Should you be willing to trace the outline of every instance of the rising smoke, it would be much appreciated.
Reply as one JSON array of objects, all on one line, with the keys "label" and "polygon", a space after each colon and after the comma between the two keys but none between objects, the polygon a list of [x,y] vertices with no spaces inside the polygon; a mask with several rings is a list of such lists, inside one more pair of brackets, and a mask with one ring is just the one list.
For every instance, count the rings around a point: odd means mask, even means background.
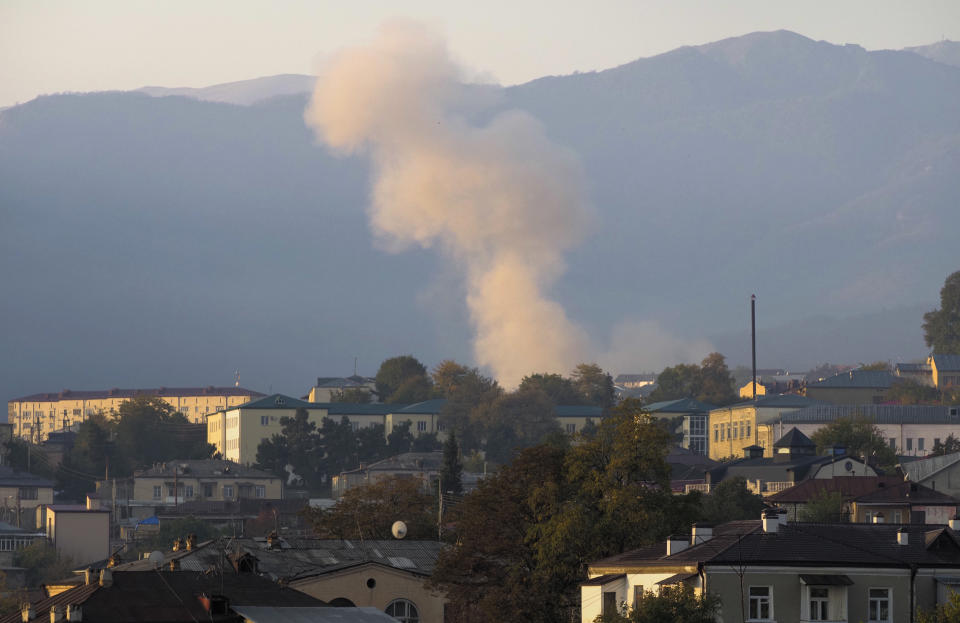
[{"label": "rising smoke", "polygon": [[459,265],[466,279],[467,305],[475,331],[474,352],[477,364],[489,367],[504,386],[513,387],[530,372],[569,372],[576,363],[592,359],[588,336],[568,318],[563,308],[546,293],[564,269],[563,253],[579,243],[591,224],[582,168],[574,153],[549,141],[538,121],[520,110],[502,113],[483,123],[471,123],[467,117],[476,111],[483,90],[467,83],[462,69],[454,62],[442,38],[423,26],[406,22],[391,22],[382,27],[373,44],[344,51],[332,58],[319,80],[304,119],[330,147],[341,152],[370,154],[375,176],[369,216],[374,232],[397,250],[407,246],[437,247]]}]

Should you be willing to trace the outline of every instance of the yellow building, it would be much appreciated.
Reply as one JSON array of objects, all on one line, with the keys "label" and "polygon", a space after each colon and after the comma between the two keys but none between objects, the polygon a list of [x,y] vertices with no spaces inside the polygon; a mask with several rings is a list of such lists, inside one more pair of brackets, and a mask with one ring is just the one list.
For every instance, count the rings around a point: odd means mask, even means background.
[{"label": "yellow building", "polygon": [[53,503],[53,482],[44,478],[25,472],[18,471],[6,466],[0,466],[0,520],[7,523],[23,528],[32,529],[39,527],[36,522],[36,508],[42,505],[48,505]]},{"label": "yellow building", "polygon": [[709,411],[708,437],[709,458],[716,460],[732,457],[744,457],[744,447],[758,445],[764,448],[764,456],[772,456],[773,439],[768,435],[761,435],[759,429],[775,420],[784,413],[820,403],[807,397],[791,394],[758,396],[757,401],[749,401],[715,409]]},{"label": "yellow building", "polygon": [[739,389],[739,397],[745,399],[753,399],[754,384],[756,387],[756,396],[761,396],[766,395],[767,391],[766,387],[761,382],[751,381]]},{"label": "yellow building", "polygon": [[933,382],[935,386],[942,389],[950,387],[960,387],[960,355],[933,355],[927,359],[931,369]]},{"label": "yellow building", "polygon": [[50,432],[67,429],[98,413],[109,414],[118,410],[124,401],[139,396],[155,396],[163,400],[194,423],[205,423],[205,415],[232,406],[241,405],[264,395],[260,393],[239,387],[209,387],[138,389],[118,389],[86,391],[63,390],[56,393],[39,393],[8,401],[8,422],[14,426],[14,435],[38,443],[44,441]]},{"label": "yellow building", "polygon": [[886,395],[890,388],[897,380],[893,373],[883,370],[865,370],[857,368],[806,385],[805,395],[810,398],[833,404],[879,404],[887,401]]}]

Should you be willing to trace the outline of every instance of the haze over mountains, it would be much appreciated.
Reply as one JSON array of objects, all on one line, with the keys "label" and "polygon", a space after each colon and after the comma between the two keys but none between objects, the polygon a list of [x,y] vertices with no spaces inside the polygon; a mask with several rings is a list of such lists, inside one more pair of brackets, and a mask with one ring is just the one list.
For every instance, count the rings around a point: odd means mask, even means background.
[{"label": "haze over mountains", "polygon": [[[960,70],[952,41],[906,51],[866,51],[855,45],[837,46],[783,31],[753,34],[671,52],[600,72],[549,77],[509,88],[481,87],[482,94],[499,98],[493,111],[521,107],[541,120],[552,139],[579,152],[588,176],[597,224],[585,243],[568,256],[568,270],[554,292],[573,318],[601,337],[624,318],[649,319],[679,338],[709,338],[734,364],[747,362],[748,295],[759,295],[759,365],[798,368],[824,361],[849,362],[924,355],[920,314],[934,307],[945,276],[960,268],[956,239],[960,226]],[[282,76],[193,90],[165,89],[42,97],[0,113],[0,217],[6,237],[0,255],[3,288],[0,387],[8,398],[46,389],[229,382],[240,367],[242,384],[264,391],[302,392],[316,375],[350,373],[356,356],[362,372],[372,373],[383,358],[410,351],[432,365],[445,356],[470,361],[469,333],[458,282],[433,253],[413,250],[393,255],[377,248],[365,224],[369,173],[361,160],[335,158],[315,143],[303,120],[309,76]],[[625,373],[677,363],[669,347],[651,344]]]}]

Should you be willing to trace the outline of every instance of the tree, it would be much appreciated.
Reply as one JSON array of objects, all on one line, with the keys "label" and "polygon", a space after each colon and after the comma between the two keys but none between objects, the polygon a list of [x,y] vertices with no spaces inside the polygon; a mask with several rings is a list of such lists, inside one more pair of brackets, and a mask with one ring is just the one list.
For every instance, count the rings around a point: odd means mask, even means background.
[{"label": "tree", "polygon": [[941,395],[937,388],[923,384],[913,379],[903,379],[893,383],[887,393],[887,399],[893,402],[903,405],[936,404],[941,401]]},{"label": "tree", "polygon": [[289,475],[285,468],[290,462],[290,450],[285,436],[281,434],[273,434],[272,437],[262,440],[258,446],[256,458],[256,467],[269,472],[281,478],[286,479]]},{"label": "tree", "polygon": [[681,584],[663,586],[659,592],[644,591],[637,603],[627,614],[621,613],[600,615],[595,619],[595,623],[716,623],[720,602],[718,596],[708,593],[698,597],[690,586]]},{"label": "tree", "polygon": [[579,405],[584,403],[582,396],[574,386],[573,381],[558,374],[549,373],[526,375],[518,386],[518,391],[539,391],[546,395],[554,405]]},{"label": "tree", "polygon": [[379,396],[387,402],[391,401],[390,397],[410,378],[419,377],[426,378],[427,372],[426,367],[410,354],[391,358],[382,362],[375,378],[376,389]]},{"label": "tree", "polygon": [[951,433],[942,443],[939,439],[935,440],[933,448],[932,455],[939,456],[960,452],[960,441]]},{"label": "tree", "polygon": [[950,591],[949,597],[947,601],[930,610],[922,610],[918,612],[917,623],[955,623],[960,620],[960,592]]},{"label": "tree", "polygon": [[929,312],[924,315],[923,329],[926,344],[931,348],[934,354],[960,354],[960,270],[948,276],[940,293],[941,304],[940,309]]},{"label": "tree", "polygon": [[555,415],[555,406],[542,391],[518,391],[502,395],[492,403],[472,412],[476,423],[483,432],[484,446],[488,460],[498,463],[507,463],[515,451],[519,449],[533,446],[541,442],[548,434],[560,430]]},{"label": "tree", "polygon": [[362,539],[392,539],[391,528],[395,521],[403,521],[407,527],[407,538],[416,539],[436,538],[435,498],[424,491],[424,481],[414,478],[389,477],[367,485],[348,489],[334,506],[327,510],[308,507],[303,511],[318,538]]},{"label": "tree", "polygon": [[72,560],[68,557],[61,558],[53,545],[45,539],[39,539],[14,554],[14,566],[26,568],[26,586],[35,587],[41,584],[69,577],[75,566]]},{"label": "tree", "polygon": [[672,367],[667,367],[657,376],[657,386],[649,395],[649,402],[656,402],[691,397],[699,395],[701,378],[699,366],[692,364],[679,364]]},{"label": "tree", "polygon": [[504,393],[496,381],[481,374],[478,369],[465,367],[447,359],[435,369],[433,375],[435,394],[446,399],[440,415],[440,420],[446,430],[455,432],[464,452],[482,449],[483,431],[479,425],[479,419],[474,415],[475,411],[484,409]]},{"label": "tree", "polygon": [[571,376],[571,382],[584,403],[605,408],[612,407],[615,402],[615,396],[612,376],[602,370],[600,366],[594,363],[582,363],[576,366]]},{"label": "tree", "polygon": [[394,425],[392,430],[387,439],[387,451],[389,456],[393,456],[411,451],[414,441],[414,436],[410,431],[411,425],[411,421],[407,420]]},{"label": "tree", "polygon": [[301,478],[308,487],[316,488],[322,485],[324,480],[323,465],[323,454],[320,437],[316,428],[316,424],[310,421],[308,412],[305,408],[301,407],[296,409],[293,417],[283,417],[280,421],[282,428],[282,435],[285,439],[288,460],[295,474]]},{"label": "tree", "polygon": [[116,452],[111,463],[111,473],[130,474],[134,470],[150,466],[155,463],[176,459],[202,459],[211,457],[216,448],[206,442],[206,436],[200,427],[201,434],[197,436],[198,425],[191,424],[183,414],[177,412],[164,400],[155,396],[138,396],[122,402],[112,422]]},{"label": "tree", "polygon": [[702,517],[705,521],[716,524],[745,519],[759,519],[766,505],[761,496],[751,493],[747,488],[747,482],[743,476],[724,479],[707,495],[703,496],[702,503]]},{"label": "tree", "polygon": [[369,404],[372,400],[372,396],[370,391],[366,389],[358,387],[354,387],[331,392],[329,402],[336,403]]},{"label": "tree", "polygon": [[700,392],[695,396],[698,400],[716,405],[723,405],[737,401],[737,395],[733,386],[733,377],[726,364],[724,356],[720,353],[714,352],[705,357],[701,364],[701,371]]},{"label": "tree", "polygon": [[441,486],[441,491],[457,494],[461,494],[463,490],[461,477],[462,477],[463,468],[459,454],[459,447],[456,440],[455,432],[451,432],[444,444],[443,449],[443,462],[440,476]]},{"label": "tree", "polygon": [[801,521],[807,522],[830,523],[838,523],[844,521],[845,517],[845,503],[842,495],[839,491],[830,492],[822,491],[805,504],[799,515]]},{"label": "tree", "polygon": [[402,381],[395,391],[387,397],[387,402],[401,404],[418,403],[429,399],[433,391],[430,379],[426,375],[409,377]]},{"label": "tree", "polygon": [[829,446],[844,446],[849,454],[862,457],[868,462],[884,467],[892,468],[897,462],[896,454],[887,443],[881,432],[868,417],[859,414],[848,417],[841,417],[829,423],[815,432],[811,438],[817,445],[818,452],[822,452]]}]

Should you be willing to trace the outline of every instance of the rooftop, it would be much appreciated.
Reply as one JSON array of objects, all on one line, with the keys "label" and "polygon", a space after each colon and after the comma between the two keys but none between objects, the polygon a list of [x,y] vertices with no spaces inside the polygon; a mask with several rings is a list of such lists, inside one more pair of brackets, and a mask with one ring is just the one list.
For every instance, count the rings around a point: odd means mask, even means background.
[{"label": "rooftop", "polygon": [[798,409],[814,405],[825,404],[821,401],[796,394],[774,394],[758,396],[756,402],[752,400],[747,400],[724,407],[719,407],[713,410],[724,409],[731,409],[755,406],[759,408],[796,408]]},{"label": "rooftop", "polygon": [[928,406],[876,405],[871,404],[857,405],[832,405],[818,404],[780,415],[780,421],[787,424],[831,422],[839,418],[860,415],[867,417],[877,424],[899,424],[903,423],[926,424],[934,424],[943,423],[960,424],[960,415],[956,407]]},{"label": "rooftop", "polygon": [[116,388],[105,390],[73,390],[65,389],[58,392],[48,393],[38,393],[14,399],[8,402],[33,402],[67,400],[84,400],[114,398],[130,398],[141,396],[175,397],[184,396],[194,397],[207,396],[263,396],[262,393],[234,386],[222,387],[206,386],[208,387],[164,387],[145,389],[122,389]]},{"label": "rooftop", "polygon": [[696,400],[692,398],[684,398],[674,400],[662,401],[643,406],[643,409],[651,413],[695,413],[700,412],[705,413],[717,407],[713,405]]},{"label": "rooftop", "polygon": [[808,389],[827,388],[874,388],[879,389],[888,388],[897,381],[897,377],[889,371],[875,370],[864,370],[858,368],[829,377],[820,381],[808,383]]},{"label": "rooftop", "polygon": [[0,486],[15,487],[25,487],[52,488],[54,485],[53,481],[47,479],[28,472],[19,471],[7,466],[0,465]]},{"label": "rooftop", "polygon": [[932,357],[933,362],[939,372],[948,371],[960,371],[960,355],[952,354],[934,354]]},{"label": "rooftop", "polygon": [[880,488],[889,486],[895,487],[904,481],[900,476],[836,476],[828,479],[810,479],[765,498],[768,502],[777,503],[805,503],[811,500],[834,493],[839,493],[844,499],[852,499],[872,492]]},{"label": "rooftop", "polygon": [[202,459],[200,460],[181,460],[167,462],[136,472],[135,477],[158,478],[174,478],[175,475],[199,478],[230,477],[245,478],[265,478],[274,479],[278,477],[270,473],[226,460],[210,459]]}]

